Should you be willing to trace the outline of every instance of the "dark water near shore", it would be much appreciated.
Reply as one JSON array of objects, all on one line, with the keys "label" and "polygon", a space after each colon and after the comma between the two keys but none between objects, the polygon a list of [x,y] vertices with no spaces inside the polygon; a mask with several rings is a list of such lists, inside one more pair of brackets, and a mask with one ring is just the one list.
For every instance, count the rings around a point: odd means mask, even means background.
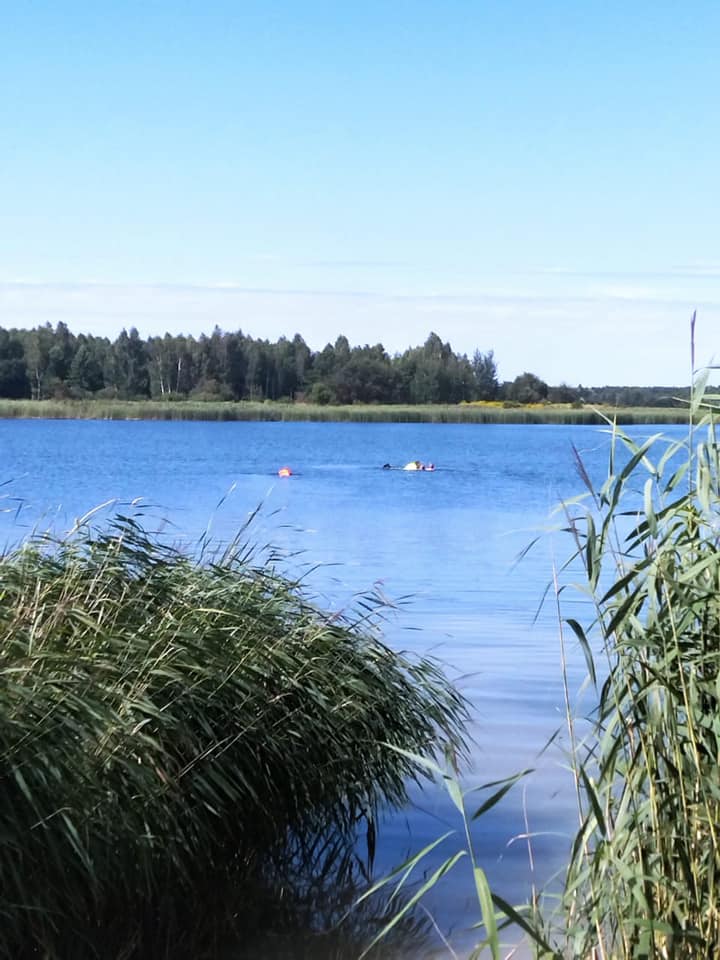
[{"label": "dark water near shore", "polygon": [[[261,504],[245,536],[259,546],[270,543],[285,555],[283,563],[321,605],[335,610],[350,607],[374,585],[397,607],[388,614],[386,636],[391,646],[439,656],[474,705],[472,767],[464,781],[469,788],[531,766],[537,769],[494,810],[474,824],[474,840],[492,885],[506,898],[519,903],[528,896],[530,879],[525,813],[531,830],[535,880],[542,886],[561,868],[576,821],[570,781],[563,767],[563,736],[539,758],[547,739],[563,724],[564,710],[557,617],[553,598],[538,611],[555,559],[561,564],[573,548],[567,535],[549,533],[517,564],[518,553],[539,534],[562,521],[548,516],[561,499],[582,492],[571,447],[576,445],[592,478],[605,475],[609,441],[602,428],[570,426],[49,421],[0,421],[0,544],[14,543],[35,528],[64,530],[90,509],[111,499],[125,503],[142,497],[151,527],[167,518],[173,538],[191,544],[207,529],[219,540],[232,538]],[[387,818],[381,829],[377,869],[380,874],[449,829],[462,827],[453,807],[440,790],[424,790],[405,811]],[[461,951],[469,942],[465,929],[477,919],[470,868],[462,861],[425,902],[440,928]],[[436,462],[435,474],[381,470],[382,463],[400,464],[415,458]],[[576,694],[583,678],[580,656],[567,636],[572,694]],[[581,598],[568,592],[564,615],[583,617]],[[680,437],[683,427],[627,429],[636,438],[662,429],[668,436]],[[439,851],[434,863],[462,845],[460,832]],[[287,464],[295,474],[288,480],[277,479],[276,470]],[[468,800],[472,811],[485,796],[477,793]]]}]

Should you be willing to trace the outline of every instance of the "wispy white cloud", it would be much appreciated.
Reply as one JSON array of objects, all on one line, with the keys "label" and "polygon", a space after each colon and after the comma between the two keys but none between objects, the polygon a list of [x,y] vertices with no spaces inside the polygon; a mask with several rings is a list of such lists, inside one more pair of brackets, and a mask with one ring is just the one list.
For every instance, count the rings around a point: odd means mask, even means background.
[{"label": "wispy white cloud", "polygon": [[660,268],[640,270],[612,270],[580,269],[573,267],[558,265],[543,266],[531,271],[527,271],[528,275],[571,277],[588,279],[647,280],[656,280],[667,281],[675,277],[699,279],[711,279],[720,277],[720,262],[712,261],[701,261],[694,263],[671,265]]},{"label": "wispy white cloud", "polygon": [[699,263],[673,267],[670,272],[675,276],[703,279],[720,279],[720,262],[697,262]]}]

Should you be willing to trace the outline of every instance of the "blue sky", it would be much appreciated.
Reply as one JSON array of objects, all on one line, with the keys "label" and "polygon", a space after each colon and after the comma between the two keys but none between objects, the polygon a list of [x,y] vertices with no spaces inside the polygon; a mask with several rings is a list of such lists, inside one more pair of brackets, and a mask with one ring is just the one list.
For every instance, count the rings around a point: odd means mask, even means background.
[{"label": "blue sky", "polygon": [[392,352],[422,342],[432,329],[459,351],[494,349],[503,379],[530,369],[552,383],[685,383],[688,378],[688,320],[698,308],[698,357],[709,362],[720,346],[719,5],[715,3],[444,2],[159,2],[4,2],[0,34],[0,325],[20,327],[63,320],[73,329],[115,336],[123,326],[136,325],[142,334],[210,331],[215,325],[273,339],[300,332],[314,349],[344,332],[352,343],[381,342]]}]

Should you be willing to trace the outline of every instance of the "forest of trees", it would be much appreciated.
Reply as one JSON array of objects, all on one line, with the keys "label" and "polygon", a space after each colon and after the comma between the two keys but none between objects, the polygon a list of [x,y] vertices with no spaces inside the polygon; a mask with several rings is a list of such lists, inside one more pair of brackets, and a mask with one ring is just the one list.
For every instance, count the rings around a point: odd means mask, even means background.
[{"label": "forest of trees", "polygon": [[217,328],[208,336],[164,335],[143,340],[136,329],[123,330],[115,340],[89,335],[74,335],[63,322],[54,328],[49,324],[30,330],[0,329],[0,397],[12,399],[82,398],[240,400],[273,400],[332,404],[377,403],[417,404],[501,400],[511,404],[547,402],[667,406],[689,391],[672,388],[551,386],[529,371],[510,381],[500,382],[493,351],[457,354],[433,332],[422,345],[391,356],[381,344],[351,347],[345,335],[314,353],[299,334],[272,342]]}]

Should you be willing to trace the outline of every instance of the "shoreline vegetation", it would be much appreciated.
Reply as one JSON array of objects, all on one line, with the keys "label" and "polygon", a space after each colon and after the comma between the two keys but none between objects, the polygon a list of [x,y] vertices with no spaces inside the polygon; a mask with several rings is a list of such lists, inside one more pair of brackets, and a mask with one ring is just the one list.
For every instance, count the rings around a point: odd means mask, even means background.
[{"label": "shoreline vegetation", "polygon": [[[3,821],[0,866],[0,956],[62,958],[219,957],[235,944],[246,947],[255,929],[280,931],[305,897],[307,915],[294,921],[323,941],[316,924],[359,868],[358,835],[367,851],[365,874],[373,867],[377,810],[406,802],[408,783],[426,776],[425,763],[448,750],[463,757],[467,705],[435,661],[391,651],[381,640],[382,599],[368,595],[353,614],[327,613],[308,602],[295,583],[278,574],[269,562],[258,566],[240,541],[218,554],[203,540],[197,556],[186,555],[144,530],[141,512],[96,529],[82,522],[65,540],[36,536],[0,558],[0,792]],[[362,939],[344,955],[360,955]]]},{"label": "shoreline vegetation", "polygon": [[[0,419],[74,419],[171,421],[342,422],[375,423],[384,422],[495,424],[574,424],[601,425],[610,420],[619,425],[686,424],[689,418],[689,406],[638,406],[582,405],[566,403],[541,403],[525,404],[497,401],[482,401],[454,404],[366,404],[324,405],[301,402],[261,401],[128,400],[80,399],[14,400],[0,399]],[[694,413],[696,420],[704,413],[702,409]]]},{"label": "shoreline vegetation", "polygon": [[[220,409],[235,409],[227,403],[248,403],[246,411],[267,402],[301,406],[303,413],[295,419],[354,419],[358,408],[388,408],[387,420],[418,419],[417,408],[428,406],[436,412],[429,419],[437,419],[437,409],[486,401],[505,409],[546,405],[575,408],[683,408],[690,400],[687,386],[549,384],[535,373],[526,370],[511,380],[502,380],[493,350],[474,349],[471,354],[458,352],[433,331],[422,344],[391,355],[381,343],[352,346],[343,334],[320,350],[311,350],[300,334],[272,342],[216,327],[209,336],[164,335],[142,338],[136,328],[123,329],[116,339],[74,333],[61,321],[53,328],[49,323],[30,330],[0,328],[0,400],[70,400],[213,403]],[[315,407],[353,408],[353,417],[317,413]],[[202,418],[217,419],[207,407]],[[255,419],[280,419],[266,414]],[[413,414],[396,415],[409,407]]]}]

